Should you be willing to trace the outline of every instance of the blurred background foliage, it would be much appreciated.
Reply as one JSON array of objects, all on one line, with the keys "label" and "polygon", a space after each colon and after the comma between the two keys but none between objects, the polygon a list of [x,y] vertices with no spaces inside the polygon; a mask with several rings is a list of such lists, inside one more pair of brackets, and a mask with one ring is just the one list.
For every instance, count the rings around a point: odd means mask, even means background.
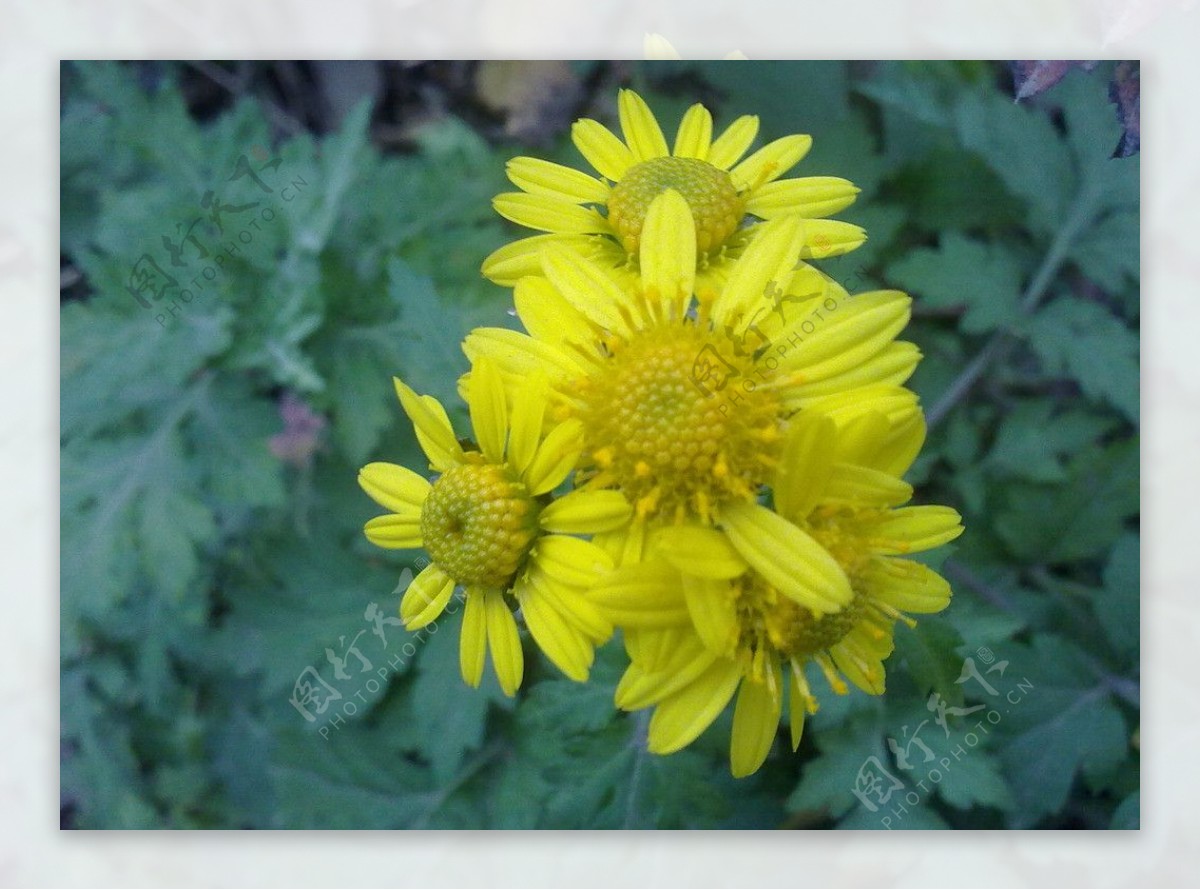
[{"label": "blurred background foliage", "polygon": [[[1130,828],[1139,824],[1138,158],[1130,150],[1129,68],[1109,64],[1033,69],[991,63],[671,62],[641,63],[319,63],[64,63],[61,102],[61,823],[76,828],[733,827],[873,828],[908,795],[894,828]],[[424,465],[391,391],[392,374],[457,405],[453,381],[467,367],[458,340],[475,324],[513,324],[509,292],[485,282],[477,270],[486,253],[520,234],[490,211],[509,157],[531,153],[578,165],[566,129],[583,114],[613,122],[617,85],[642,89],[668,128],[694,100],[710,104],[721,127],[743,112],[761,115],[763,138],[807,131],[816,141],[797,174],[848,176],[863,192],[844,217],[868,228],[867,245],[822,267],[853,291],[897,286],[916,297],[910,338],[926,353],[913,383],[930,414],[930,441],[912,476],[920,499],[957,506],[969,531],[938,560],[957,592],[948,611],[899,632],[886,697],[826,695],[795,756],[781,736],[763,771],[737,782],[727,774],[729,714],[687,751],[666,758],[644,754],[632,719],[610,705],[623,657],[618,639],[600,652],[591,684],[575,686],[535,657],[517,701],[462,686],[456,663],[457,618],[417,641],[394,624],[397,579],[420,555],[369,547],[360,527],[376,510],[354,484],[356,469],[370,459]],[[1002,703],[960,673],[968,656],[979,666],[1006,661],[1005,689],[1022,679],[1030,688],[971,744],[967,734],[986,711],[934,723],[929,694],[962,711]],[[860,768],[871,755],[906,786],[875,813],[853,795]],[[961,747],[940,783],[915,788],[927,769],[915,733],[938,758]],[[907,745],[913,770],[904,771],[887,738]]]}]

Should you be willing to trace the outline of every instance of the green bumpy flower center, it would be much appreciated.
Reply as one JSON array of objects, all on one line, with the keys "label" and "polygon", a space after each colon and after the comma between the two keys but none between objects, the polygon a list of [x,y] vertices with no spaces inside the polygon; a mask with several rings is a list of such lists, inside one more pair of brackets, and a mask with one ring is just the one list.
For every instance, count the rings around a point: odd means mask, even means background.
[{"label": "green bumpy flower center", "polygon": [[668,189],[677,190],[689,204],[695,223],[698,250],[704,252],[717,248],[737,229],[744,215],[744,203],[727,172],[699,159],[675,157],[661,157],[640,163],[631,168],[614,188],[607,202],[609,221],[616,231],[624,247],[631,253],[637,253],[646,216],[653,199]]},{"label": "green bumpy flower center", "polygon": [[436,564],[460,585],[496,588],[506,588],[519,569],[536,536],[538,508],[523,486],[503,467],[485,462],[456,466],[448,470],[435,482],[422,510],[421,531],[424,544]]},{"label": "green bumpy flower center", "polygon": [[816,617],[808,610],[774,588],[755,572],[750,571],[737,580],[734,585],[739,626],[739,648],[754,661],[756,653],[770,648],[789,658],[802,660],[825,651],[843,639],[862,618],[866,601],[858,595],[840,611]]},{"label": "green bumpy flower center", "polygon": [[581,413],[588,453],[596,466],[597,484],[617,486],[635,506],[640,517],[679,522],[694,516],[708,523],[723,502],[753,497],[778,461],[780,405],[776,396],[755,377],[750,352],[733,349],[733,342],[689,321],[643,331],[616,349],[606,369],[580,384]]}]

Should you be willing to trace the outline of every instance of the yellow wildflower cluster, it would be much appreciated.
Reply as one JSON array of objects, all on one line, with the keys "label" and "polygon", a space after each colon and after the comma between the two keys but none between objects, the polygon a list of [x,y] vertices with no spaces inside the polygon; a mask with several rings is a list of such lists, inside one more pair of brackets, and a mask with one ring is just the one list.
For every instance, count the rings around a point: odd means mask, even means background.
[{"label": "yellow wildflower cluster", "polygon": [[910,319],[910,298],[892,290],[852,295],[805,260],[845,253],[866,239],[861,228],[826,218],[852,203],[858,189],[835,177],[783,178],[810,149],[809,136],[784,136],[747,155],[759,128],[755,116],[741,117],[714,139],[711,114],[700,104],[687,110],[671,147],[645,101],[626,89],[618,101],[622,138],[594,120],[579,120],[571,130],[574,143],[597,175],[533,158],[514,158],[507,174],[520,191],[496,196],[495,209],[512,222],[543,232],[493,252],[482,267],[487,278],[512,289],[523,331],[477,328],[462,344],[472,368],[459,382],[474,428],[474,441],[457,439],[442,405],[396,381],[397,392],[436,478],[391,464],[373,463],[361,470],[360,485],[389,512],[366,524],[367,537],[383,548],[425,547],[434,561],[412,582],[399,607],[407,629],[420,628],[440,615],[456,588],[466,589],[460,662],[465,681],[479,684],[488,651],[503,690],[513,696],[522,681],[524,658],[519,622],[546,657],[571,679],[586,682],[596,647],[620,630],[630,662],[614,696],[621,710],[653,709],[647,746],[667,754],[691,743],[735,697],[730,765],[738,777],[757,771],[768,755],[786,708],[794,748],[817,701],[804,669],[811,662],[836,694],[850,684],[881,695],[896,622],[944,609],[952,594],[944,578],[907,556],[948,542],[962,533],[959,514],[944,506],[906,506],[913,491],[902,479],[922,446],[926,427],[915,395],[903,387],[921,357],[915,346],[895,339]]}]

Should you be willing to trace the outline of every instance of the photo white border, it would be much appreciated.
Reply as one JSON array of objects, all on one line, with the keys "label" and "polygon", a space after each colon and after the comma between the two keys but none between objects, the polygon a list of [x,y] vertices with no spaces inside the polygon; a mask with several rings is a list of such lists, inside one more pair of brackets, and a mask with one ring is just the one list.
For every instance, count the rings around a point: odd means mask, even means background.
[{"label": "photo white border", "polygon": [[[176,886],[760,886],[1026,886],[1188,885],[1200,874],[1197,743],[1200,739],[1200,699],[1190,681],[1191,658],[1200,652],[1200,599],[1190,558],[1197,550],[1196,492],[1200,466],[1199,298],[1196,83],[1200,83],[1196,0],[1018,0],[989,4],[934,0],[818,3],[773,0],[578,3],[573,0],[379,0],[330,4],[316,0],[255,4],[240,0],[105,2],[16,1],[4,3],[0,42],[0,147],[0,352],[7,397],[0,440],[9,603],[0,687],[7,750],[0,762],[0,882],[5,885]],[[1144,413],[1148,433],[1143,450],[1145,504],[1143,595],[1145,724],[1140,733],[1145,768],[1141,832],[855,833],[727,833],[717,838],[685,833],[278,833],[248,832],[178,833],[59,832],[54,804],[58,785],[58,542],[57,497],[58,311],[52,271],[57,244],[58,66],[62,58],[640,58],[648,32],[663,34],[685,58],[719,58],[737,49],[751,58],[1141,58],[1148,99],[1143,119]]]}]

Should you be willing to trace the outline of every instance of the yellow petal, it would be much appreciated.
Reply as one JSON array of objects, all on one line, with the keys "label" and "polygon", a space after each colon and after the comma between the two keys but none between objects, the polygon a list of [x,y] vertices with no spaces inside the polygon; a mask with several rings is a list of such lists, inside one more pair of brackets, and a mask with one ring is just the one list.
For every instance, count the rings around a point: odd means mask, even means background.
[{"label": "yellow petal", "polygon": [[624,710],[637,710],[663,701],[688,685],[708,670],[720,657],[704,645],[689,627],[681,631],[672,628],[663,630],[625,630],[626,641],[651,640],[664,642],[665,657],[648,664],[635,659],[618,684],[614,699],[616,706]]},{"label": "yellow petal", "polygon": [[885,517],[871,527],[871,541],[877,552],[887,555],[899,555],[931,549],[953,540],[962,533],[961,518],[957,511],[949,507],[929,505],[902,508],[890,511]]},{"label": "yellow petal", "polygon": [[860,189],[847,180],[835,177],[802,177],[768,183],[753,191],[746,205],[746,211],[765,220],[786,214],[797,214],[805,218],[816,218],[828,216],[841,210],[853,203]]},{"label": "yellow petal", "polygon": [[650,722],[648,749],[655,754],[670,754],[693,742],[717,717],[732,697],[741,679],[741,672],[734,661],[722,659],[714,664],[687,687],[657,706]]},{"label": "yellow petal", "polygon": [[589,598],[614,625],[622,627],[665,627],[675,625],[689,625],[691,620],[682,588],[682,579],[674,568],[662,562],[629,564],[616,571],[604,575],[590,591]]},{"label": "yellow petal", "polygon": [[885,414],[877,410],[866,411],[856,415],[848,414],[839,420],[839,450],[845,462],[872,468],[899,477],[908,470],[923,444],[925,436],[925,421],[914,396],[906,390],[896,389],[910,398],[909,403],[900,410]]},{"label": "yellow petal", "polygon": [[597,606],[588,599],[589,592],[583,588],[559,583],[538,568],[535,564],[526,576],[528,586],[534,588],[542,601],[550,605],[567,624],[577,630],[587,639],[597,644],[607,641],[612,636],[614,628],[610,621],[601,614]]},{"label": "yellow petal", "polygon": [[874,662],[882,663],[894,650],[894,634],[897,620],[876,610],[867,610],[860,618],[843,639],[856,650],[862,652]]},{"label": "yellow petal", "polygon": [[854,685],[870,695],[882,695],[885,691],[885,673],[882,663],[873,653],[859,649],[855,646],[851,635],[848,635],[830,648],[829,653],[838,670]]},{"label": "yellow petal", "polygon": [[373,518],[367,522],[364,528],[365,535],[374,545],[389,549],[408,549],[423,546],[419,514],[390,514]]},{"label": "yellow petal", "polygon": [[624,527],[608,532],[597,533],[591,540],[607,552],[618,566],[626,563],[639,561],[641,557],[640,549],[635,553],[627,557],[626,549],[632,545],[636,548],[641,547],[634,538],[640,538],[644,543],[644,535],[638,533],[638,529],[644,529],[644,522],[638,521],[635,516],[634,521]]},{"label": "yellow petal", "polygon": [[517,157],[509,161],[506,166],[507,175],[512,182],[524,191],[533,194],[565,199],[577,204],[594,203],[605,204],[611,190],[609,186],[579,170],[544,160],[527,157]]},{"label": "yellow petal", "polygon": [[[849,425],[870,414],[880,414],[886,423],[881,433],[886,433],[888,425],[906,423],[919,410],[917,396],[909,390],[894,385],[877,385],[821,397],[804,402],[804,407],[825,414],[833,419],[839,428],[839,449],[844,451],[846,432]],[[844,461],[851,462],[849,458],[843,457]]]},{"label": "yellow petal", "polygon": [[805,720],[811,698],[806,680],[799,665],[793,660],[790,673],[791,677],[789,687],[789,725],[793,752],[797,750],[802,739]]},{"label": "yellow petal", "polygon": [[749,566],[724,534],[714,529],[698,526],[675,526],[662,529],[655,541],[655,550],[680,571],[688,575],[715,580],[727,580],[742,575]]},{"label": "yellow petal", "polygon": [[824,501],[845,503],[862,506],[879,507],[894,507],[907,502],[912,496],[912,487],[896,477],[878,470],[847,464],[834,465],[829,484],[823,496]]},{"label": "yellow petal", "polygon": [[745,252],[736,262],[725,285],[711,308],[712,315],[719,325],[731,327],[733,334],[740,334],[757,319],[771,310],[775,294],[786,292],[797,264],[804,233],[802,220],[796,216],[780,217],[755,228],[757,233]]},{"label": "yellow petal", "polygon": [[565,534],[593,534],[618,528],[627,523],[632,515],[632,508],[621,493],[616,491],[587,491],[577,490],[553,501],[543,509],[539,517],[539,524],[544,530]]},{"label": "yellow petal", "polygon": [[824,548],[804,532],[781,517],[756,503],[745,502],[732,504],[722,509],[721,520],[733,544],[747,561],[773,586],[798,603],[817,613],[836,612],[851,602],[853,596],[848,579],[838,564]]},{"label": "yellow petal", "polygon": [[594,650],[590,642],[575,628],[565,621],[546,598],[534,586],[523,586],[518,595],[526,625],[538,646],[555,665],[569,678],[578,682],[586,682],[594,656]]},{"label": "yellow petal", "polygon": [[473,687],[478,687],[481,681],[487,652],[487,610],[485,602],[486,592],[482,590],[472,589],[467,591],[460,643],[460,669],[464,682]]},{"label": "yellow petal", "polygon": [[707,161],[714,166],[728,171],[745,153],[757,136],[760,121],[757,116],[746,115],[738,118],[714,141],[708,154]]},{"label": "yellow petal", "polygon": [[552,490],[562,483],[577,464],[583,447],[583,426],[577,419],[570,419],[558,425],[544,438],[526,472],[522,477],[532,496],[537,496]]},{"label": "yellow petal", "polygon": [[502,328],[477,328],[469,333],[463,343],[463,351],[472,362],[485,355],[491,358],[499,365],[505,378],[506,388],[510,388],[510,380],[517,389],[531,375],[540,369],[545,372],[552,386],[575,380],[581,375],[582,366],[568,351],[556,345],[544,343],[518,331]]},{"label": "yellow petal", "polygon": [[662,307],[662,317],[674,320],[682,320],[693,295],[696,260],[696,241],[694,221],[687,201],[674,189],[667,189],[652,201],[642,228],[640,258],[644,293],[650,304]]},{"label": "yellow petal", "polygon": [[563,584],[580,587],[589,587],[596,583],[598,577],[613,569],[611,557],[604,550],[592,543],[573,537],[552,534],[540,537],[535,543],[531,558],[535,567],[551,579]]},{"label": "yellow petal", "polygon": [[830,418],[818,413],[803,411],[790,422],[773,488],[774,503],[777,511],[781,516],[792,521],[799,521],[806,517],[820,500],[827,486],[836,454],[837,440],[836,426]]},{"label": "yellow petal", "polygon": [[516,622],[504,599],[504,595],[500,590],[490,589],[484,595],[486,630],[493,665],[502,690],[509,697],[514,696],[521,683],[523,675],[523,654]]},{"label": "yellow petal", "polygon": [[559,345],[571,344],[587,348],[597,341],[597,335],[584,314],[574,307],[542,274],[539,265],[537,277],[526,277],[517,282],[514,292],[514,303],[519,318],[526,329],[533,338],[548,344]]},{"label": "yellow petal", "polygon": [[[833,375],[814,380],[795,387],[795,391],[807,398],[818,398],[822,396],[880,384],[901,385],[912,375],[921,358],[920,350],[914,344],[906,342],[894,342],[886,345],[882,350],[859,363]],[[807,372],[801,372],[801,376],[807,376]],[[788,387],[781,387],[781,392]]]},{"label": "yellow petal", "polygon": [[690,647],[696,654],[706,651],[688,622],[672,626],[657,628],[623,628],[623,636],[628,657],[648,674],[663,673],[672,668],[678,669],[683,662],[676,659],[681,651]]},{"label": "yellow petal", "polygon": [[475,436],[485,457],[494,464],[503,464],[508,431],[508,411],[504,388],[497,365],[488,356],[481,356],[474,364],[469,380],[468,396],[467,400]]},{"label": "yellow petal", "polygon": [[667,143],[653,114],[642,98],[631,90],[626,89],[619,92],[618,101],[618,110],[623,135],[635,159],[640,162],[668,155]]},{"label": "yellow petal", "polygon": [[430,396],[419,396],[398,378],[393,378],[396,391],[403,408],[413,424],[417,440],[430,460],[430,464],[435,470],[444,471],[463,461],[463,453],[444,409],[437,400]]},{"label": "yellow petal", "polygon": [[395,513],[409,515],[415,510],[419,517],[419,510],[432,487],[430,483],[422,476],[404,467],[395,464],[375,462],[367,465],[360,470],[358,477],[359,484],[368,495],[379,504]]},{"label": "yellow petal", "polygon": [[742,681],[735,706],[731,742],[731,773],[738,778],[750,775],[759,769],[769,753],[775,738],[782,711],[782,676],[777,663],[771,668],[775,673],[776,679],[773,689],[766,683],[759,683],[746,679]]},{"label": "yellow petal", "polygon": [[612,181],[618,181],[636,161],[630,149],[616,136],[599,122],[589,119],[581,119],[572,126],[571,134],[572,140],[585,159],[603,176]]},{"label": "yellow petal", "polygon": [[524,477],[535,456],[540,443],[548,400],[548,383],[544,373],[539,371],[531,375],[520,396],[514,399],[507,455],[508,461],[519,476]]},{"label": "yellow petal", "polygon": [[545,275],[567,302],[601,328],[627,336],[630,329],[621,311],[622,307],[631,308],[629,298],[616,282],[598,265],[575,252],[549,245],[543,252],[542,261]]},{"label": "yellow petal", "polygon": [[727,581],[712,580],[685,575],[682,580],[688,610],[696,633],[708,648],[718,655],[732,656],[738,633],[738,621],[734,593]]},{"label": "yellow petal", "polygon": [[907,324],[911,316],[911,299],[899,291],[880,291],[843,297],[832,310],[826,309],[818,319],[799,314],[774,338],[787,349],[777,349],[780,358],[779,373],[803,373],[805,381],[820,380],[854,368],[884,349]]},{"label": "yellow petal", "polygon": [[433,563],[416,576],[410,583],[402,598],[400,606],[400,615],[407,630],[414,631],[424,627],[441,615],[448,603],[456,585],[453,579]]},{"label": "yellow petal", "polygon": [[706,160],[711,146],[713,123],[711,113],[702,104],[695,104],[688,109],[683,118],[678,129],[673,150],[673,156]]},{"label": "yellow petal", "polygon": [[493,206],[500,215],[513,222],[531,228],[554,233],[577,234],[603,233],[609,230],[608,222],[594,209],[580,206],[563,199],[523,193],[502,193],[493,199]]},{"label": "yellow petal", "polygon": [[813,219],[806,222],[806,240],[800,256],[805,259],[820,259],[842,255],[862,245],[867,239],[867,233],[862,227],[836,220]]},{"label": "yellow petal", "polygon": [[952,595],[951,587],[946,579],[925,565],[908,560],[893,558],[876,558],[869,561],[863,572],[863,584],[872,596],[901,611],[922,614],[932,614],[940,611],[948,606]]},{"label": "yellow petal", "polygon": [[731,179],[739,191],[757,188],[780,177],[798,163],[808,152],[812,144],[811,135],[791,135],[772,141],[733,168],[730,172]]},{"label": "yellow petal", "polygon": [[525,276],[542,276],[541,251],[548,243],[555,243],[573,250],[587,252],[589,244],[595,236],[584,235],[542,234],[516,240],[496,250],[484,260],[481,271],[485,277],[497,284],[512,288]]}]

